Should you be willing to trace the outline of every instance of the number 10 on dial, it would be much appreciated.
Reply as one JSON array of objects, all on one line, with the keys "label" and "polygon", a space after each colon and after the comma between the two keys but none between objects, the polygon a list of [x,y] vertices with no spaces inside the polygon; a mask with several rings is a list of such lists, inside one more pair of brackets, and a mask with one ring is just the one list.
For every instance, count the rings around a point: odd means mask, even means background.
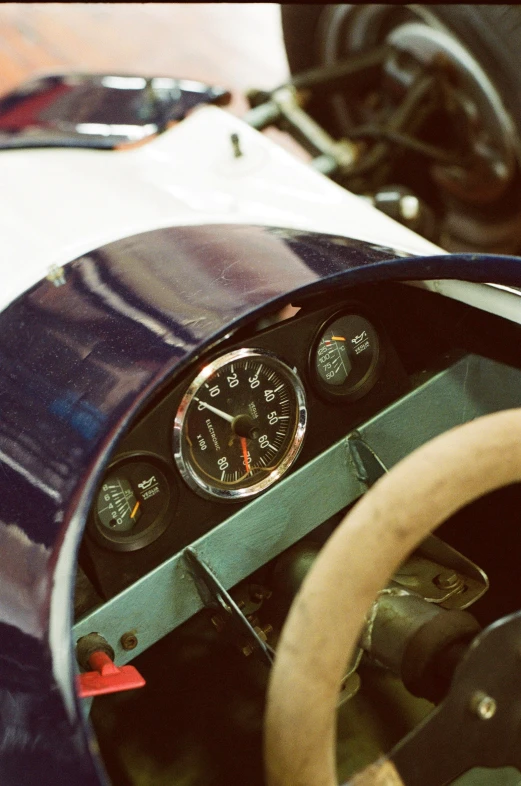
[{"label": "number 10 on dial", "polygon": [[229,500],[247,498],[259,493],[276,481],[288,470],[297,457],[303,442],[307,417],[304,390],[297,373],[270,352],[245,348],[224,355],[203,368],[185,393],[178,410],[173,429],[173,447],[175,459],[182,476],[188,485],[202,495]]}]

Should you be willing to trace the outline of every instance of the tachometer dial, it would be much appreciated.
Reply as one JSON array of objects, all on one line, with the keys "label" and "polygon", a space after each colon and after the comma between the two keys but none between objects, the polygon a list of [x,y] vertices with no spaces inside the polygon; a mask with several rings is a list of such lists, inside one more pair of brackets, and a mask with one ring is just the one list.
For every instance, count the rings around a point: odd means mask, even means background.
[{"label": "tachometer dial", "polygon": [[203,495],[233,500],[253,496],[269,486],[284,474],[297,457],[304,437],[306,422],[305,393],[296,373],[271,353],[253,349],[240,349],[223,356],[205,367],[192,383],[181,403],[174,425],[174,455],[182,476],[191,487]]}]

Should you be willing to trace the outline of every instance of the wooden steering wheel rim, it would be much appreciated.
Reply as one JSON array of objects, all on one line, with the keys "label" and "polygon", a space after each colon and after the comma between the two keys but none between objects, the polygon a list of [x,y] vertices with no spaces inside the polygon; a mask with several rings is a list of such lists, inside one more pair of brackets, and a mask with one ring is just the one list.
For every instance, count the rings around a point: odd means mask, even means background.
[{"label": "wooden steering wheel rim", "polygon": [[[364,625],[366,615],[380,590],[384,588],[402,561],[428,534],[459,509],[490,491],[521,480],[521,408],[485,416],[450,430],[419,448],[399,463],[367,492],[339,525],[320,553],[295,599],[284,627],[270,678],[265,724],[265,760],[268,786],[336,786],[335,747],[336,706],[339,687]],[[351,786],[404,786],[392,762],[384,760],[370,766],[354,777]]]}]

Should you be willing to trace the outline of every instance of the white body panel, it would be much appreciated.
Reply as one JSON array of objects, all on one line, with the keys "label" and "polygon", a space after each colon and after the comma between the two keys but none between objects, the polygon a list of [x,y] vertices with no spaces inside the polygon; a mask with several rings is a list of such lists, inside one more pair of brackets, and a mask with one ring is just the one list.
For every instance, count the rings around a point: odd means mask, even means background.
[{"label": "white body panel", "polygon": [[[0,181],[2,188],[0,219],[2,285],[0,289],[0,310],[45,275],[52,265],[62,265],[100,245],[141,232],[171,225],[215,223],[251,223],[290,227],[341,235],[389,246],[413,255],[436,253],[440,249],[398,224],[362,200],[322,176],[234,116],[214,107],[202,107],[181,123],[145,145],[128,151],[109,151],[66,149],[32,149],[0,152]],[[229,135],[237,132],[244,155],[234,159]]]},{"label": "white body panel", "polygon": [[[344,236],[390,247],[407,255],[428,255],[446,252],[386,216],[365,201],[333,183],[231,114],[214,107],[201,107],[182,122],[150,142],[132,150],[112,151],[69,149],[36,149],[0,151],[0,181],[2,188],[0,219],[1,255],[0,310],[48,274],[51,266],[60,266],[104,244],[145,231],[168,226],[219,223],[248,223],[296,228]],[[428,288],[521,323],[520,293],[494,292],[490,286],[459,282],[428,282]],[[231,133],[238,133],[243,156],[235,159],[230,139]]]}]

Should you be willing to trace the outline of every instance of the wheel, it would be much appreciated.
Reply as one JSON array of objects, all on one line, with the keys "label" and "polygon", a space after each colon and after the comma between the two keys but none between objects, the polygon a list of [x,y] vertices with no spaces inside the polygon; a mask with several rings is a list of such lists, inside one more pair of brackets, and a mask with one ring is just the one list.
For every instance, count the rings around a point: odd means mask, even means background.
[{"label": "wheel", "polygon": [[458,110],[429,115],[425,124],[415,129],[415,135],[427,142],[450,148],[455,139],[459,140],[454,151],[459,155],[461,165],[443,166],[418,153],[390,148],[385,167],[380,166],[379,178],[343,183],[358,193],[372,192],[391,183],[397,183],[418,194],[436,213],[440,220],[439,242],[450,250],[514,253],[521,249],[521,183],[519,163],[521,159],[521,6],[457,5],[363,5],[283,5],[281,10],[284,40],[292,74],[320,65],[328,65],[387,42],[396,51],[385,64],[382,78],[363,93],[314,94],[308,109],[334,136],[352,136],[358,125],[381,119],[396,103],[398,94],[411,85],[411,62],[432,68],[442,63],[461,100]]},{"label": "wheel", "polygon": [[[456,511],[489,491],[521,480],[521,409],[490,414],[447,432],[410,454],[372,487],[333,533],[306,577],[285,622],[270,679],[265,725],[265,751],[267,786],[332,786],[336,785],[335,756],[336,703],[342,677],[364,627],[372,603],[403,560],[428,533]],[[496,767],[521,764],[518,748],[520,674],[518,669],[521,616],[520,612],[492,625],[475,640],[456,672],[447,698],[407,739],[409,746],[393,755],[400,771],[407,766],[407,786],[446,784],[472,766]],[[498,679],[491,691],[502,705],[496,719],[500,726],[482,724],[469,711],[477,687],[489,690],[488,677]],[[351,781],[354,786],[404,786],[392,761],[386,760],[364,770]],[[489,720],[494,715],[483,705],[477,718]],[[500,650],[502,668],[496,667]]]}]

